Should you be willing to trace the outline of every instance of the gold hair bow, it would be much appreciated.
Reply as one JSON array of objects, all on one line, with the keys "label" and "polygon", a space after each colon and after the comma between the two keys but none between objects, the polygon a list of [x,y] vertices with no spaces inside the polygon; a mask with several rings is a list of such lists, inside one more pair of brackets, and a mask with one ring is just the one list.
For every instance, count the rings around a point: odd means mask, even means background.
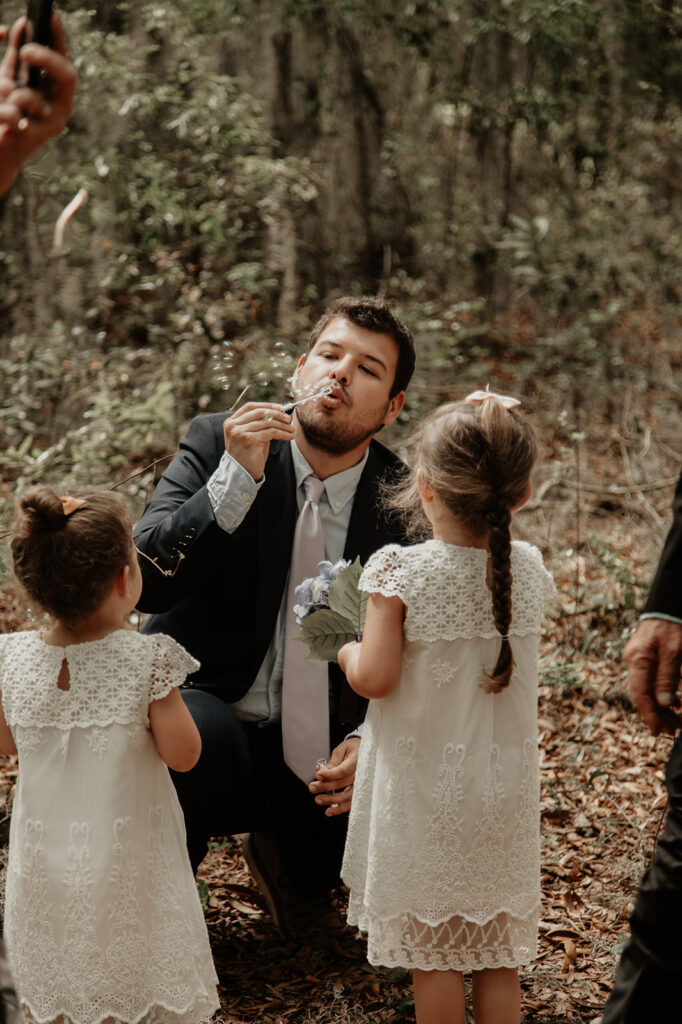
[{"label": "gold hair bow", "polygon": [[70,496],[59,497],[62,504],[64,516],[68,517],[86,504],[85,499],[80,499]]},{"label": "gold hair bow", "polygon": [[464,401],[469,402],[482,402],[488,399],[493,398],[499,400],[506,409],[511,409],[522,404],[519,400],[511,396],[503,396],[490,391],[488,385],[485,391],[478,390],[465,397]]}]

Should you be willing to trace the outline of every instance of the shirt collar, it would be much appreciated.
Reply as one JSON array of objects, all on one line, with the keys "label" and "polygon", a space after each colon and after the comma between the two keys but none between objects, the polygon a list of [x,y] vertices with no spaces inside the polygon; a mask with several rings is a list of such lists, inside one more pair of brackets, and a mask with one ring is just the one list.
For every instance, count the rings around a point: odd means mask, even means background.
[{"label": "shirt collar", "polygon": [[[340,472],[327,477],[324,481],[326,499],[332,512],[336,514],[340,512],[349,501],[353,498],[368,457],[368,449],[366,449],[362,459],[356,464]],[[293,439],[290,443],[297,489],[300,488],[305,478],[314,472]]]}]

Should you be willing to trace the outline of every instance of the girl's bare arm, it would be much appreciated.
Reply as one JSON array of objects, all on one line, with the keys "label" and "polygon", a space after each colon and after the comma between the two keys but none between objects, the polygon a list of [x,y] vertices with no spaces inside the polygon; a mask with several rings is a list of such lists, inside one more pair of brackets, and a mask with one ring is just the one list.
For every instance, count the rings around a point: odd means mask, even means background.
[{"label": "girl's bare arm", "polygon": [[178,689],[174,688],[166,697],[151,702],[149,706],[150,725],[157,749],[162,759],[171,769],[181,772],[189,771],[198,761],[202,749],[201,737],[192,717],[184,702]]},{"label": "girl's bare arm", "polygon": [[369,698],[385,697],[393,691],[399,680],[402,666],[404,605],[398,596],[386,597],[380,594],[370,594],[362,643],[355,642],[345,645],[339,652],[338,661],[353,690],[360,695]]},{"label": "girl's bare arm", "polygon": [[6,721],[0,700],[0,755],[13,755],[17,753],[15,742],[9,727]]}]

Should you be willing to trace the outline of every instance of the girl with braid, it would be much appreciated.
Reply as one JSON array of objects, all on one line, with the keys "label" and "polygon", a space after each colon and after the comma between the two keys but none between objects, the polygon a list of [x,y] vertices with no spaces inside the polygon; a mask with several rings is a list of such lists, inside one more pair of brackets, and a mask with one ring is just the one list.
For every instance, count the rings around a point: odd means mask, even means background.
[{"label": "girl with braid", "polygon": [[369,595],[364,640],[343,646],[338,659],[354,691],[371,699],[363,731],[342,874],[350,890],[348,920],[368,935],[368,959],[373,965],[412,968],[417,1024],[465,1024],[464,972],[471,971],[475,1024],[518,1024],[520,1016],[519,968],[535,956],[540,898],[539,778],[537,751],[537,650],[544,604],[555,592],[538,548],[510,539],[511,514],[528,500],[536,447],[531,428],[517,410],[518,400],[478,391],[463,401],[438,408],[424,423],[416,442],[412,474],[389,499],[418,530],[428,524],[431,538],[409,547],[390,545],[370,556],[359,584]]}]

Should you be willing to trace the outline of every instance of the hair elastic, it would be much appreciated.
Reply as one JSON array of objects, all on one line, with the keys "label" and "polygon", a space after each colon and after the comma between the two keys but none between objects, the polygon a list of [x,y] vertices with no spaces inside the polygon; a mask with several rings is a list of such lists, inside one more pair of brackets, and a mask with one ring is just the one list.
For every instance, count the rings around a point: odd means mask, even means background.
[{"label": "hair elastic", "polygon": [[64,496],[59,498],[62,505],[64,516],[68,517],[86,504],[86,499],[80,499],[70,496]]}]

